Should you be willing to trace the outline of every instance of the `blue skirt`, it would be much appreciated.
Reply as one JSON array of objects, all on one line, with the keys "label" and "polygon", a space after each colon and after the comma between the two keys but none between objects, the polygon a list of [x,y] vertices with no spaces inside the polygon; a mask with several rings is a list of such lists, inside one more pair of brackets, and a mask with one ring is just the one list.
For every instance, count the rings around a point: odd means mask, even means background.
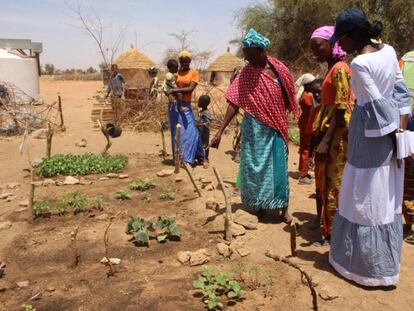
[{"label": "blue skirt", "polygon": [[277,209],[284,210],[288,208],[289,198],[289,189],[287,165],[288,158],[286,145],[282,137],[278,132],[256,120],[245,112],[242,128],[242,140],[240,159],[240,185],[241,197],[243,204],[247,207],[255,210],[262,209]]},{"label": "blue skirt", "polygon": [[[200,137],[200,135],[195,123],[193,112],[191,108],[191,103],[182,102],[184,103],[170,104],[169,108],[169,112],[171,136],[171,140],[174,158],[175,157],[174,150],[175,143],[176,125],[180,123],[181,127],[180,158],[184,160],[185,163],[193,164],[196,157],[197,158],[205,159],[204,151]],[[181,111],[184,109],[186,111]]]}]

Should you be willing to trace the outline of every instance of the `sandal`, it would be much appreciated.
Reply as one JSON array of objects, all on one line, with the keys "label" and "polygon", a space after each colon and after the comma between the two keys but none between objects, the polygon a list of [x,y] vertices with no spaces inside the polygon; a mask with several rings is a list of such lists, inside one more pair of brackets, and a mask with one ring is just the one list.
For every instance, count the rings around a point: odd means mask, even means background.
[{"label": "sandal", "polygon": [[404,241],[410,244],[413,244],[414,246],[414,232],[413,232],[405,238]]}]

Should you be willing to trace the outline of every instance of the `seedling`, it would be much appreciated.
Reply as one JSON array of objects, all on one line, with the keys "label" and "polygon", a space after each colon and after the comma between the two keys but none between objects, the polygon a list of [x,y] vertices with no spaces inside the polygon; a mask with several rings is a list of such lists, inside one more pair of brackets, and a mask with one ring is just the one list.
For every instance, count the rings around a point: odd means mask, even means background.
[{"label": "seedling", "polygon": [[148,179],[137,179],[130,183],[129,188],[132,190],[145,191],[155,187],[155,185],[152,180]]},{"label": "seedling", "polygon": [[122,189],[117,191],[117,196],[115,197],[121,201],[130,200],[132,199],[132,196],[130,192],[126,189]]},{"label": "seedling", "polygon": [[89,201],[88,207],[89,205],[89,208],[101,211],[104,209],[104,202],[102,197],[101,196],[97,196],[93,198]]},{"label": "seedling", "polygon": [[89,208],[88,207],[88,200],[86,196],[82,193],[79,191],[75,191],[67,194],[63,197],[62,201],[58,204],[57,209],[60,214],[66,213],[67,209],[72,208],[75,214],[84,211]]},{"label": "seedling", "polygon": [[33,305],[28,304],[24,304],[21,306],[24,311],[36,311],[37,309],[32,306]]},{"label": "seedling", "polygon": [[148,202],[151,200],[151,194],[147,192],[142,192],[140,196],[141,200],[144,200]]},{"label": "seedling", "polygon": [[163,190],[160,194],[160,199],[165,201],[170,200],[175,200],[175,194],[171,189],[167,188]]},{"label": "seedling", "polygon": [[158,217],[158,219],[155,225],[155,228],[157,232],[157,241],[161,243],[166,241],[168,237],[171,241],[171,238],[180,238],[181,234],[181,230],[180,228],[176,223],[174,218],[170,217],[162,218],[163,217]]},{"label": "seedling", "polygon": [[131,217],[130,221],[127,223],[125,231],[128,234],[133,234],[136,242],[139,244],[148,244],[150,236],[149,237],[150,232],[156,231],[155,230],[152,223],[142,218]]},{"label": "seedling", "polygon": [[35,201],[33,205],[33,211],[34,215],[36,218],[44,215],[50,214],[50,210],[51,210],[49,202],[45,200],[41,200],[39,201]]},{"label": "seedling", "polygon": [[223,272],[216,271],[208,267],[205,267],[204,271],[198,279],[193,282],[193,287],[196,289],[200,289],[203,295],[203,301],[207,306],[208,310],[215,310],[218,308],[223,308],[223,303],[221,300],[221,296],[225,296],[229,300],[239,300],[244,295],[245,291],[241,288],[240,284],[236,281],[231,273]]}]

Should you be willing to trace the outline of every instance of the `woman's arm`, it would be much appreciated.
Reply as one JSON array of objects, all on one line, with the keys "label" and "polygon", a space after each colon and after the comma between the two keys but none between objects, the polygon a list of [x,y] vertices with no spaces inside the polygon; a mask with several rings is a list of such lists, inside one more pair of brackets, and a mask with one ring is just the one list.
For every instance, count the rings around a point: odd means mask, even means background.
[{"label": "woman's arm", "polygon": [[218,148],[220,143],[222,134],[233,118],[237,113],[239,109],[239,107],[229,102],[227,103],[229,103],[223,122],[219,130],[215,136],[212,140],[209,147]]},{"label": "woman's arm", "polygon": [[196,87],[197,85],[197,83],[195,82],[191,82],[189,86],[187,87],[182,88],[178,88],[170,90],[170,92],[174,94],[175,93],[192,93]]}]

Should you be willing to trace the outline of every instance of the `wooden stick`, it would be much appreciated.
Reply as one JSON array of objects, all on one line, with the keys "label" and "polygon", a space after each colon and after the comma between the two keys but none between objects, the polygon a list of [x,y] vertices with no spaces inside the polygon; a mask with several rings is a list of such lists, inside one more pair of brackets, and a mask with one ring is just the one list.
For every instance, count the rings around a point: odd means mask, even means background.
[{"label": "wooden stick", "polygon": [[48,128],[46,136],[47,140],[46,149],[46,157],[49,158],[50,158],[51,155],[52,139],[54,132],[51,126],[50,121],[48,124]]},{"label": "wooden stick", "polygon": [[107,141],[107,143],[105,147],[101,153],[102,155],[106,154],[110,147],[111,147],[112,143],[110,140],[109,136],[105,128],[104,129],[102,118],[103,110],[101,110],[100,119],[97,120],[98,123],[102,133],[105,137]]},{"label": "wooden stick", "polygon": [[107,275],[108,278],[115,275],[115,272],[111,260],[110,262],[109,251],[109,242],[108,231],[112,224],[112,222],[113,218],[111,216],[110,221],[104,233],[104,238],[105,252],[105,256],[107,260],[107,264],[109,268]]},{"label": "wooden stick", "polygon": [[34,214],[33,207],[34,201],[35,183],[34,184],[35,178],[35,169],[32,165],[31,170],[31,177],[29,187],[28,209],[28,221],[29,223],[33,223],[34,219]]},{"label": "wooden stick", "polygon": [[295,220],[293,219],[290,224],[290,237],[291,253],[292,257],[296,257],[296,227]]},{"label": "wooden stick", "polygon": [[311,276],[298,265],[297,264],[292,262],[287,258],[272,254],[268,251],[267,251],[265,255],[270,258],[274,259],[275,261],[279,261],[283,263],[300,271],[301,272],[301,276],[305,278],[307,282],[307,284],[311,292],[312,297],[313,309],[314,311],[318,311],[318,301],[317,294],[315,288],[312,283],[312,279]]},{"label": "wooden stick", "polygon": [[179,173],[180,169],[180,149],[181,131],[181,125],[177,123],[176,128],[175,142],[174,155],[175,165],[175,169],[174,173],[177,174]]},{"label": "wooden stick", "polygon": [[182,162],[182,166],[187,173],[193,186],[199,197],[202,197],[202,195],[192,175],[186,163]]},{"label": "wooden stick", "polygon": [[165,136],[164,131],[164,127],[162,123],[161,123],[160,127],[161,131],[162,147],[162,154],[163,160],[165,160],[167,155],[166,149]]},{"label": "wooden stick", "polygon": [[64,131],[65,130],[64,121],[63,113],[62,104],[60,93],[58,93],[58,109],[60,117],[60,123],[59,127]]},{"label": "wooden stick", "polygon": [[79,227],[77,227],[70,233],[71,247],[71,265],[70,263],[71,268],[75,268],[78,264],[79,260],[78,250],[77,243],[77,236]]},{"label": "wooden stick", "polygon": [[231,228],[232,220],[232,213],[231,206],[230,204],[226,193],[224,184],[221,176],[218,170],[214,167],[213,166],[213,170],[216,177],[221,188],[224,197],[225,203],[226,212],[225,221],[225,240],[229,241],[230,243],[232,240],[232,232]]}]

